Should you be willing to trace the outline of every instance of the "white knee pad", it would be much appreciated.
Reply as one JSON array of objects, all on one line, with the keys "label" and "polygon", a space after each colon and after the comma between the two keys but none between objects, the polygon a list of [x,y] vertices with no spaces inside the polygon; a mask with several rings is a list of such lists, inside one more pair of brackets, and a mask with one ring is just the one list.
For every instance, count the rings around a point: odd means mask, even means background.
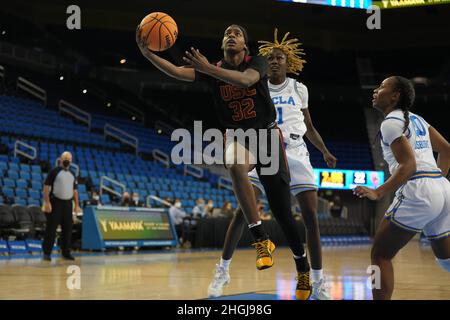
[{"label": "white knee pad", "polygon": [[440,259],[436,258],[437,263],[445,270],[448,272],[450,272],[450,258],[444,259]]}]

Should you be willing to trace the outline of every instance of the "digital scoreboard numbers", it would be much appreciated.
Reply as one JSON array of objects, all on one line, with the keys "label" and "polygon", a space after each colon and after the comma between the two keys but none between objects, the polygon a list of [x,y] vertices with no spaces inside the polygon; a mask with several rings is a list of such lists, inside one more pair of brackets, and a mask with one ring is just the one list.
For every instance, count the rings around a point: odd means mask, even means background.
[{"label": "digital scoreboard numbers", "polygon": [[353,184],[360,185],[365,185],[367,180],[367,174],[365,172],[357,171],[358,172],[354,172],[353,177]]},{"label": "digital scoreboard numbers", "polygon": [[283,2],[299,3],[321,5],[336,7],[359,9],[367,9],[372,6],[376,6],[382,9],[387,9],[404,8],[422,6],[440,5],[449,4],[450,0],[382,0],[378,1],[372,0],[277,0]]},{"label": "digital scoreboard numbers", "polygon": [[314,173],[316,178],[316,182],[320,189],[332,189],[351,190],[358,186],[365,186],[374,189],[378,187],[384,183],[384,172],[380,171],[347,170],[323,169],[314,169]]},{"label": "digital scoreboard numbers", "polygon": [[309,4],[324,5],[326,6],[341,7],[359,9],[365,9],[369,8],[372,4],[372,0],[278,0],[278,1],[283,2],[302,3]]},{"label": "digital scoreboard numbers", "polygon": [[340,189],[345,188],[345,173],[341,171],[331,171],[333,172],[326,171],[322,171],[320,175],[320,187],[325,188],[333,188]]}]

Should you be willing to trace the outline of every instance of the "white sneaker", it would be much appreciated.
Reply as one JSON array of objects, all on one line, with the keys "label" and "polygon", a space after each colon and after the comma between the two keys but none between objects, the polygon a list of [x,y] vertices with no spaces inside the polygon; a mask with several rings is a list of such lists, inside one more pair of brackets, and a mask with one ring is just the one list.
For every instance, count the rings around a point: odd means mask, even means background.
[{"label": "white sneaker", "polygon": [[230,283],[230,276],[228,271],[224,268],[217,264],[216,263],[216,268],[214,272],[214,278],[212,282],[210,284],[208,288],[208,297],[217,297],[222,295],[223,291],[223,287],[229,283]]},{"label": "white sneaker", "polygon": [[324,278],[317,282],[312,282],[312,290],[311,299],[316,300],[332,300],[328,291],[328,286],[327,288],[325,280]]}]

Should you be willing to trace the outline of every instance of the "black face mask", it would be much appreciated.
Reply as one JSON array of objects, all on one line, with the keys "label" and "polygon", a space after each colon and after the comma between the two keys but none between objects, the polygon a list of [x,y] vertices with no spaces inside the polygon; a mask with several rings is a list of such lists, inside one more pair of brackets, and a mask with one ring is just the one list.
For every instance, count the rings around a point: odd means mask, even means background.
[{"label": "black face mask", "polygon": [[67,168],[69,167],[71,162],[69,160],[65,160],[62,162],[64,167]]}]

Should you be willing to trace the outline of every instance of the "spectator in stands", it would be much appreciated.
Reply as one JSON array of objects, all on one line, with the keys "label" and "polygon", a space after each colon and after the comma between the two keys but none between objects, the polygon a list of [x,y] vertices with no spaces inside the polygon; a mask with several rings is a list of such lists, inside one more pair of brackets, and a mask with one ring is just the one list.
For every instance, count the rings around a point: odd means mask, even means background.
[{"label": "spectator in stands", "polygon": [[135,191],[132,195],[132,200],[130,204],[128,205],[131,207],[143,207],[145,206],[144,202],[140,201],[140,197],[138,193],[136,192]]},{"label": "spectator in stands", "polygon": [[178,238],[181,245],[185,240],[186,239],[182,239],[183,231],[183,220],[187,215],[185,211],[181,208],[181,200],[180,202],[178,198],[178,203],[177,200],[173,206],[170,202],[167,202],[167,206],[169,206],[169,214],[175,226]]},{"label": "spectator in stands", "polygon": [[69,170],[72,159],[71,153],[66,151],[61,156],[60,166],[55,168],[50,171],[44,183],[44,211],[47,215],[46,229],[42,246],[44,254],[43,260],[47,261],[51,261],[51,252],[53,248],[56,236],[56,229],[60,223],[62,230],[62,241],[61,246],[63,259],[74,260],[74,258],[71,254],[71,241],[73,221],[73,200],[75,203],[75,213],[81,212],[79,205],[77,186],[77,180],[74,174]]},{"label": "spectator in stands", "polygon": [[131,204],[131,200],[129,192],[124,192],[122,196],[122,199],[120,205],[124,207],[129,207]]},{"label": "spectator in stands", "polygon": [[182,203],[180,199],[178,198],[176,198],[174,204],[175,207],[181,209],[182,207]]},{"label": "spectator in stands", "polygon": [[205,217],[209,217],[207,218],[213,217],[214,205],[214,203],[212,199],[210,199],[205,206]]},{"label": "spectator in stands", "polygon": [[205,204],[204,199],[200,198],[196,200],[196,206],[193,208],[192,213],[193,217],[197,218],[201,218],[205,217],[206,213],[205,208]]},{"label": "spectator in stands", "polygon": [[225,201],[221,209],[221,213],[224,217],[231,218],[232,218],[234,213],[231,202],[229,201]]},{"label": "spectator in stands", "polygon": [[335,195],[334,199],[333,200],[330,204],[330,212],[331,216],[336,218],[340,218],[342,214],[343,206],[340,198],[339,195]]},{"label": "spectator in stands", "polygon": [[91,193],[91,196],[89,200],[85,200],[83,204],[85,206],[91,205],[92,206],[102,205],[101,203],[99,193],[98,195],[97,191],[93,190]]}]

